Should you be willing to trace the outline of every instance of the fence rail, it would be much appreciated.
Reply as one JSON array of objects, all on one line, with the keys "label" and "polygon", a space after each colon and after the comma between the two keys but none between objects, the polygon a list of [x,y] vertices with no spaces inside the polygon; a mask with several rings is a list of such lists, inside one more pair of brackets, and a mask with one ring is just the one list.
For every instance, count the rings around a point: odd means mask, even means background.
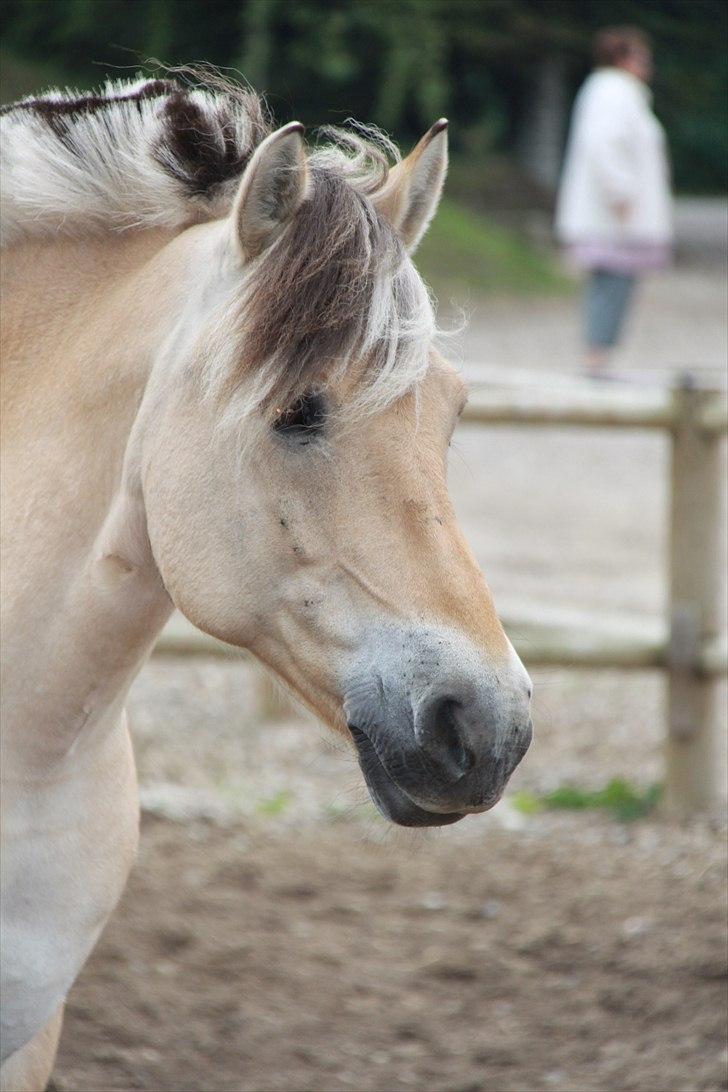
[{"label": "fence rail", "polygon": [[[666,806],[673,812],[684,814],[714,805],[720,793],[720,765],[717,754],[720,725],[716,680],[728,667],[727,637],[719,631],[722,575],[720,568],[720,503],[724,469],[720,441],[728,428],[728,399],[725,392],[686,385],[678,389],[640,389],[615,383],[596,388],[577,383],[559,387],[498,387],[473,391],[462,420],[469,425],[523,425],[658,429],[665,431],[671,445],[670,498],[669,614],[665,620],[655,622],[627,617],[615,618],[565,611],[519,609],[503,612],[504,627],[527,666],[548,665],[587,668],[660,668],[666,672],[668,685],[666,747]],[[156,652],[171,654],[229,654],[229,647],[203,634],[176,615],[161,636]],[[270,687],[265,681],[259,683],[262,713],[271,708]]]},{"label": "fence rail", "polygon": [[[593,390],[576,383],[571,387],[517,389],[503,386],[493,389],[472,391],[462,417],[465,423],[487,424],[567,426],[660,429],[675,430],[681,419],[681,400],[687,391],[666,389],[641,390],[621,384]],[[689,389],[688,396],[701,404],[694,424],[698,431],[708,436],[725,432],[728,425],[728,396],[721,391]]]}]

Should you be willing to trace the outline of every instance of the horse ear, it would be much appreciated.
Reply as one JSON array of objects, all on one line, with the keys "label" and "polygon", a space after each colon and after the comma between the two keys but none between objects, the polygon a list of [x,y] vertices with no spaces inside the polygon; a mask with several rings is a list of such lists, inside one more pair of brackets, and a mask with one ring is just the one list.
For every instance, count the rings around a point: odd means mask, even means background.
[{"label": "horse ear", "polygon": [[298,122],[291,122],[268,136],[258,147],[244,171],[233,206],[232,221],[236,245],[245,260],[252,260],[273,243],[300,206],[306,195],[308,175],[303,137],[304,126]]},{"label": "horse ear", "polygon": [[406,158],[392,168],[383,189],[374,198],[375,206],[392,223],[410,253],[415,250],[435,214],[441,195],[448,164],[447,133],[448,121],[441,119],[432,126]]}]

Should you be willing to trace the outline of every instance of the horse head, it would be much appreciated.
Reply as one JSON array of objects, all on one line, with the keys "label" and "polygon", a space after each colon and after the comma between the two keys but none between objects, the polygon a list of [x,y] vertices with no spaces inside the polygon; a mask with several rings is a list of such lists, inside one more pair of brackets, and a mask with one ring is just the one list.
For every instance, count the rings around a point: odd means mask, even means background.
[{"label": "horse head", "polygon": [[260,142],[242,175],[229,215],[188,229],[168,250],[187,240],[178,268],[187,290],[176,324],[157,360],[127,452],[124,495],[137,512],[125,525],[140,528],[173,603],[201,629],[252,652],[328,725],[352,739],[368,787],[379,810],[399,825],[446,824],[494,805],[530,742],[529,679],[499,623],[487,585],[457,523],[446,482],[448,444],[466,398],[463,381],[432,345],[435,329],[431,301],[410,257],[437,208],[447,165],[447,124],[436,122],[408,157],[388,170],[380,151],[360,136],[307,155],[299,123],[288,124]]}]

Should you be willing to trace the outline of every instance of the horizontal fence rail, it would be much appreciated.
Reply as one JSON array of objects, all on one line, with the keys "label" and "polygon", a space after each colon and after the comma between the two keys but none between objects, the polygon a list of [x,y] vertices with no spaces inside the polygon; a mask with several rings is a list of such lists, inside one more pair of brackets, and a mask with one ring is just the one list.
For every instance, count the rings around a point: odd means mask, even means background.
[{"label": "horizontal fence rail", "polygon": [[[688,383],[678,389],[637,387],[609,382],[601,386],[577,382],[554,387],[501,385],[472,391],[462,421],[471,425],[525,425],[657,429],[665,431],[671,445],[670,504],[669,618],[655,621],[631,616],[615,617],[565,610],[518,607],[501,611],[504,628],[527,666],[547,665],[586,668],[663,669],[667,675],[666,804],[671,811],[683,814],[713,805],[720,793],[717,753],[720,715],[715,682],[728,669],[728,646],[725,633],[719,633],[722,574],[720,570],[720,518],[724,465],[720,442],[728,429],[728,399],[724,391],[699,388]],[[176,614],[162,633],[155,652],[170,655],[231,655],[231,648],[197,630]],[[260,716],[271,715],[281,706],[257,665]]]},{"label": "horizontal fence rail", "polygon": [[[539,387],[522,390],[502,386],[494,389],[472,391],[462,416],[464,423],[488,424],[566,426],[661,429],[673,430],[677,425],[680,413],[679,400],[682,392],[665,389],[643,391],[620,385],[591,390],[576,383],[573,389],[558,387],[553,390]],[[696,424],[697,429],[706,435],[719,434],[728,428],[728,396],[722,392],[695,392],[703,403]]]},{"label": "horizontal fence rail", "polygon": [[609,388],[590,390],[576,385],[574,389],[564,388],[531,388],[523,390],[510,388],[480,389],[471,392],[462,416],[464,423],[489,424],[606,427],[635,428],[671,428],[675,420],[673,400],[669,391],[644,392]]}]

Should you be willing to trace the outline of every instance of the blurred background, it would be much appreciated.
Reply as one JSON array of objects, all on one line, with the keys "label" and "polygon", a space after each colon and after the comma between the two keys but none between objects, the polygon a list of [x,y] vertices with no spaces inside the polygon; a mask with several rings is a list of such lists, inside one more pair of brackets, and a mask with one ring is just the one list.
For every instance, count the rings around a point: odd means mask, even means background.
[{"label": "blurred background", "polygon": [[[533,666],[535,740],[504,801],[490,813],[417,838],[385,826],[367,800],[353,756],[287,703],[264,692],[249,661],[192,646],[177,622],[163,655],[155,655],[135,684],[129,702],[144,807],[141,856],[118,912],[71,995],[54,1084],[60,1092],[104,1089],[401,1092],[529,1092],[533,1090],[715,1092],[728,1086],[725,1022],[726,821],[721,800],[679,824],[659,812],[667,713],[665,672],[652,668]],[[694,386],[725,388],[727,349],[728,6],[721,0],[14,0],[3,0],[2,101],[61,84],[87,87],[135,73],[148,58],[230,66],[264,94],[279,123],[297,117],[311,127],[355,118],[386,128],[405,149],[440,115],[450,117],[453,159],[445,199],[416,260],[439,298],[441,323],[455,329],[445,348],[477,391],[509,387],[514,397],[591,398],[581,366],[575,280],[564,271],[551,235],[554,200],[573,97],[590,68],[590,39],[605,24],[632,24],[649,32],[655,52],[654,109],[667,131],[676,192],[677,260],[668,271],[644,280],[617,362],[638,397],[655,397],[688,373]],[[664,638],[668,605],[670,440],[658,430],[465,425],[452,445],[450,479],[457,510],[504,618],[558,617],[566,628],[600,620],[602,635]],[[513,625],[527,664],[530,629]],[[725,689],[718,687],[715,710],[724,724]],[[725,569],[724,541],[714,566]]]},{"label": "blurred background", "polygon": [[656,55],[655,109],[667,131],[677,191],[686,195],[725,193],[728,146],[728,58],[725,47],[728,11],[723,0],[429,0],[72,0],[3,0],[2,97],[4,103],[49,85],[95,86],[107,76],[131,75],[150,57],[174,64],[200,60],[235,69],[266,97],[280,124],[294,117],[313,127],[354,118],[382,126],[406,147],[442,115],[451,118],[452,165],[446,202],[421,255],[422,266],[439,289],[444,282],[500,291],[543,291],[564,289],[557,272],[497,226],[516,227],[543,241],[553,200],[574,93],[590,68],[590,41],[600,25],[628,23],[641,27],[651,35]]}]

